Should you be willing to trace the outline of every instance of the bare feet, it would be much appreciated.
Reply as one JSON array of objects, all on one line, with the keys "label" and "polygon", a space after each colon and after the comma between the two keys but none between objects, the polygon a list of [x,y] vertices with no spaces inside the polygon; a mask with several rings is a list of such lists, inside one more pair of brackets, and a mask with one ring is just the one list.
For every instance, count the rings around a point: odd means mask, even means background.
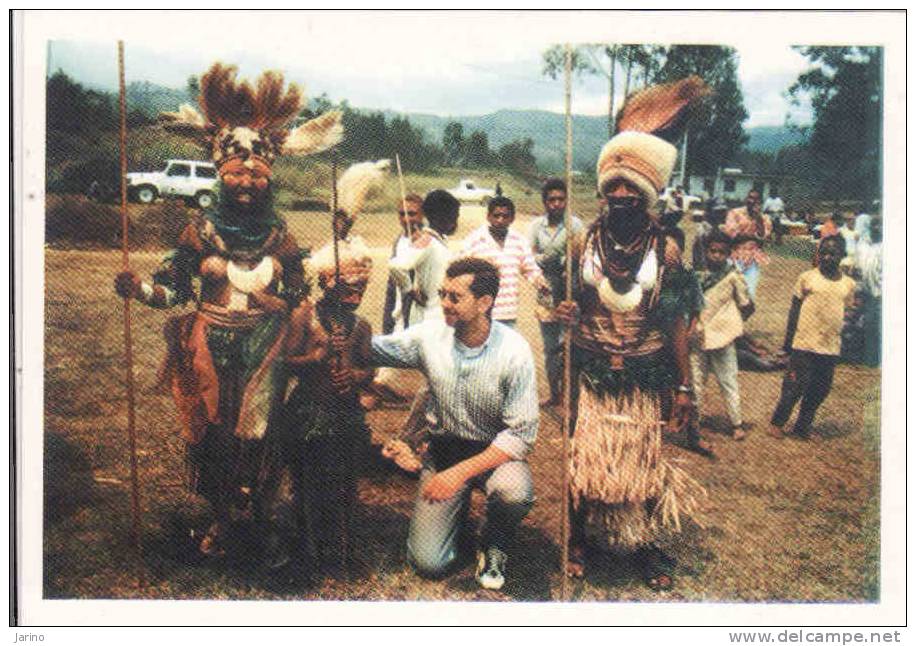
[{"label": "bare feet", "polygon": [[387,442],[383,447],[382,454],[386,459],[393,460],[399,468],[410,473],[416,473],[420,471],[422,467],[422,462],[416,454],[407,443],[401,440],[394,439]]},{"label": "bare feet", "polygon": [[580,579],[584,577],[585,572],[584,557],[584,549],[580,546],[570,546],[566,571],[569,578]]},{"label": "bare feet", "polygon": [[210,557],[220,557],[225,556],[225,551],[222,545],[222,527],[219,522],[214,522],[209,528],[199,544],[199,550],[201,554]]},{"label": "bare feet", "polygon": [[742,425],[738,425],[733,428],[732,436],[734,440],[739,441],[744,440],[747,436],[747,432]]}]

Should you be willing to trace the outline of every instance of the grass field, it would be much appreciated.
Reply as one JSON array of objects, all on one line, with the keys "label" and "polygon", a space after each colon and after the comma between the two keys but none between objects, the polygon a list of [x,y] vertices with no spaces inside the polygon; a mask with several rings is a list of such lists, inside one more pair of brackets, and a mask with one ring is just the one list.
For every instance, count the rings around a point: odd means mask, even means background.
[{"label": "grass field", "polygon": [[[259,571],[254,553],[216,563],[198,560],[188,534],[205,523],[206,506],[184,488],[183,446],[175,433],[176,419],[170,398],[155,388],[156,372],[164,350],[161,332],[166,313],[132,305],[144,540],[143,561],[136,564],[129,544],[130,504],[125,408],[121,302],[110,287],[121,260],[117,251],[46,249],[45,356],[45,480],[44,591],[49,598],[294,599],[550,600],[560,595],[559,552],[561,486],[559,418],[542,413],[539,439],[531,460],[538,502],[522,526],[517,546],[510,555],[508,583],[501,594],[478,592],[470,562],[443,581],[426,581],[415,576],[405,562],[404,545],[415,482],[372,460],[360,480],[353,543],[357,546],[349,576],[269,576]],[[880,370],[840,364],[831,395],[818,414],[812,441],[774,440],[763,432],[778,396],[781,373],[740,373],[745,417],[755,428],[742,444],[727,438],[724,408],[716,387],[710,383],[707,411],[713,426],[706,433],[719,457],[714,463],[672,445],[665,448],[710,491],[702,528],[693,523],[665,544],[677,561],[675,590],[660,595],[649,591],[626,562],[603,557],[592,564],[586,579],[572,586],[576,600],[877,601],[879,592]],[[781,342],[794,277],[809,266],[800,249],[774,255],[759,287],[757,312],[748,325],[754,335],[772,347]],[[378,330],[386,276],[385,260],[397,230],[393,213],[381,211],[362,216],[354,229],[374,248],[375,270],[361,312]],[[327,214],[294,211],[285,215],[301,244],[316,247],[327,240],[330,228]],[[531,291],[524,290],[519,327],[535,351],[542,393],[546,390]],[[384,409],[368,414],[374,444],[379,444],[399,427],[407,411]],[[464,208],[456,240],[484,220],[480,207]],[[162,252],[134,253],[131,263],[143,275],[153,270]],[[525,230],[539,200],[534,194],[521,210],[515,226]],[[138,567],[143,570],[148,586],[136,589]],[[480,517],[482,498],[474,496],[474,518]]]}]

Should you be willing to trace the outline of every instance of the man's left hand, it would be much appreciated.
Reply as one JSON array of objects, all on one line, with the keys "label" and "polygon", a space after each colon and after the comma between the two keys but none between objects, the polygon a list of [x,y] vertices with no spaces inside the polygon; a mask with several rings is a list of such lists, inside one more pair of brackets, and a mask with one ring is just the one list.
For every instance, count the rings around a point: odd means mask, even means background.
[{"label": "man's left hand", "polygon": [[355,382],[354,376],[352,371],[349,367],[339,368],[332,367],[330,370],[331,376],[331,381],[334,388],[339,394],[345,394],[351,390]]},{"label": "man's left hand", "polygon": [[690,422],[695,406],[692,399],[688,393],[678,392],[675,399],[672,414],[672,420],[673,424],[668,426],[672,432],[680,432],[684,430]]},{"label": "man's left hand", "polygon": [[431,502],[439,502],[447,500],[455,496],[465,483],[463,478],[451,469],[446,470],[435,474],[425,484],[421,493],[424,499]]}]

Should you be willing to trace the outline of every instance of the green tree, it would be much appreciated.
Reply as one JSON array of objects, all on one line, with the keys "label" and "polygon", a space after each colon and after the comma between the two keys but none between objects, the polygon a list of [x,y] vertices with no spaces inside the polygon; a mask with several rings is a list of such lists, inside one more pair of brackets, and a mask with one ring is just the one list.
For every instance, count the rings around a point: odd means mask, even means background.
[{"label": "green tree", "polygon": [[446,126],[443,135],[443,149],[445,161],[448,165],[454,166],[460,164],[464,155],[465,142],[463,134],[463,127],[461,123],[457,122],[449,122]]},{"label": "green tree", "polygon": [[882,113],[883,107],[882,82],[883,50],[877,47],[818,47],[797,47],[812,63],[812,68],[802,73],[788,91],[797,103],[803,93],[810,97],[814,115],[808,147],[823,175],[819,189],[821,197],[873,199],[880,196],[882,141]]},{"label": "green tree", "polygon": [[99,130],[110,130],[116,128],[119,123],[113,97],[106,93],[89,90],[71,80],[64,72],[58,71],[48,79],[46,86],[46,127],[50,130],[57,130],[70,133],[89,133]]},{"label": "green tree", "polygon": [[468,138],[465,150],[465,157],[464,161],[467,166],[474,167],[481,167],[490,166],[492,159],[492,154],[489,148],[488,136],[483,131],[475,130]]},{"label": "green tree", "polygon": [[[615,128],[615,120],[614,107],[616,83],[616,73],[618,54],[621,46],[615,45],[593,44],[578,45],[572,49],[571,64],[573,76],[590,75],[601,75],[608,79],[609,85],[608,114],[608,137],[613,136]],[[542,53],[543,68],[541,73],[553,79],[557,79],[565,74],[565,45],[553,45]]]},{"label": "green tree", "polygon": [[530,138],[526,138],[513,141],[500,147],[498,151],[498,158],[501,165],[506,168],[514,172],[522,174],[535,174],[537,170],[536,160],[533,154],[534,141]]},{"label": "green tree", "polygon": [[693,74],[699,75],[712,89],[714,94],[699,104],[689,125],[688,132],[686,174],[715,174],[718,168],[731,164],[747,139],[742,123],[749,117],[744,105],[743,96],[737,77],[737,54],[733,48],[721,46],[699,45],[673,45],[664,54],[664,62],[654,80],[659,83],[679,80]]},{"label": "green tree", "polygon": [[195,75],[190,75],[187,80],[186,85],[186,91],[189,99],[192,103],[196,103],[200,93],[200,85],[199,78]]}]

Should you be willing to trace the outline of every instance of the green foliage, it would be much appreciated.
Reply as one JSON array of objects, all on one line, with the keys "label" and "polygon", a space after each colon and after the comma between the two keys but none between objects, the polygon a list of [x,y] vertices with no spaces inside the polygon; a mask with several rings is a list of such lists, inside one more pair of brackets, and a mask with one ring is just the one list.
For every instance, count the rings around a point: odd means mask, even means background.
[{"label": "green foliage", "polygon": [[488,136],[483,131],[475,130],[469,137],[466,144],[464,157],[465,165],[474,168],[486,167],[491,165],[493,160],[493,156],[489,148]]},{"label": "green foliage", "polygon": [[881,135],[883,102],[882,89],[882,69],[883,49],[875,47],[798,47],[799,51],[810,60],[813,67],[800,75],[788,92],[797,102],[802,94],[810,96],[815,120],[810,132],[809,149],[821,171],[819,195],[833,199],[851,197],[870,200],[880,196],[882,142]]},{"label": "green foliage", "polygon": [[[553,45],[542,53],[542,73],[553,79],[563,78],[565,67],[565,45]],[[595,73],[595,67],[589,56],[585,46],[572,47],[571,66],[574,75],[591,74]]]},{"label": "green foliage", "polygon": [[64,72],[58,71],[47,80],[46,91],[47,125],[48,130],[57,130],[69,133],[85,133],[100,130],[111,130],[118,128],[118,114],[115,101],[109,94],[85,89],[80,84],[73,82]]},{"label": "green foliage", "polygon": [[713,96],[702,102],[695,112],[688,129],[688,143],[687,174],[715,174],[718,168],[732,163],[747,138],[744,133],[743,122],[750,116],[744,106],[743,97],[737,78],[737,55],[733,48],[720,46],[698,45],[673,45],[666,50],[664,63],[658,73],[657,82],[677,81],[693,74],[699,75],[714,91]]},{"label": "green foliage", "polygon": [[530,137],[525,139],[513,141],[500,147],[497,155],[501,165],[505,168],[523,175],[534,175],[537,171],[537,167],[535,158],[532,152],[534,143]]},{"label": "green foliage", "polygon": [[463,127],[461,123],[457,122],[450,122],[446,125],[442,140],[445,163],[451,166],[460,164],[464,157],[465,147],[465,142],[463,134]]}]

